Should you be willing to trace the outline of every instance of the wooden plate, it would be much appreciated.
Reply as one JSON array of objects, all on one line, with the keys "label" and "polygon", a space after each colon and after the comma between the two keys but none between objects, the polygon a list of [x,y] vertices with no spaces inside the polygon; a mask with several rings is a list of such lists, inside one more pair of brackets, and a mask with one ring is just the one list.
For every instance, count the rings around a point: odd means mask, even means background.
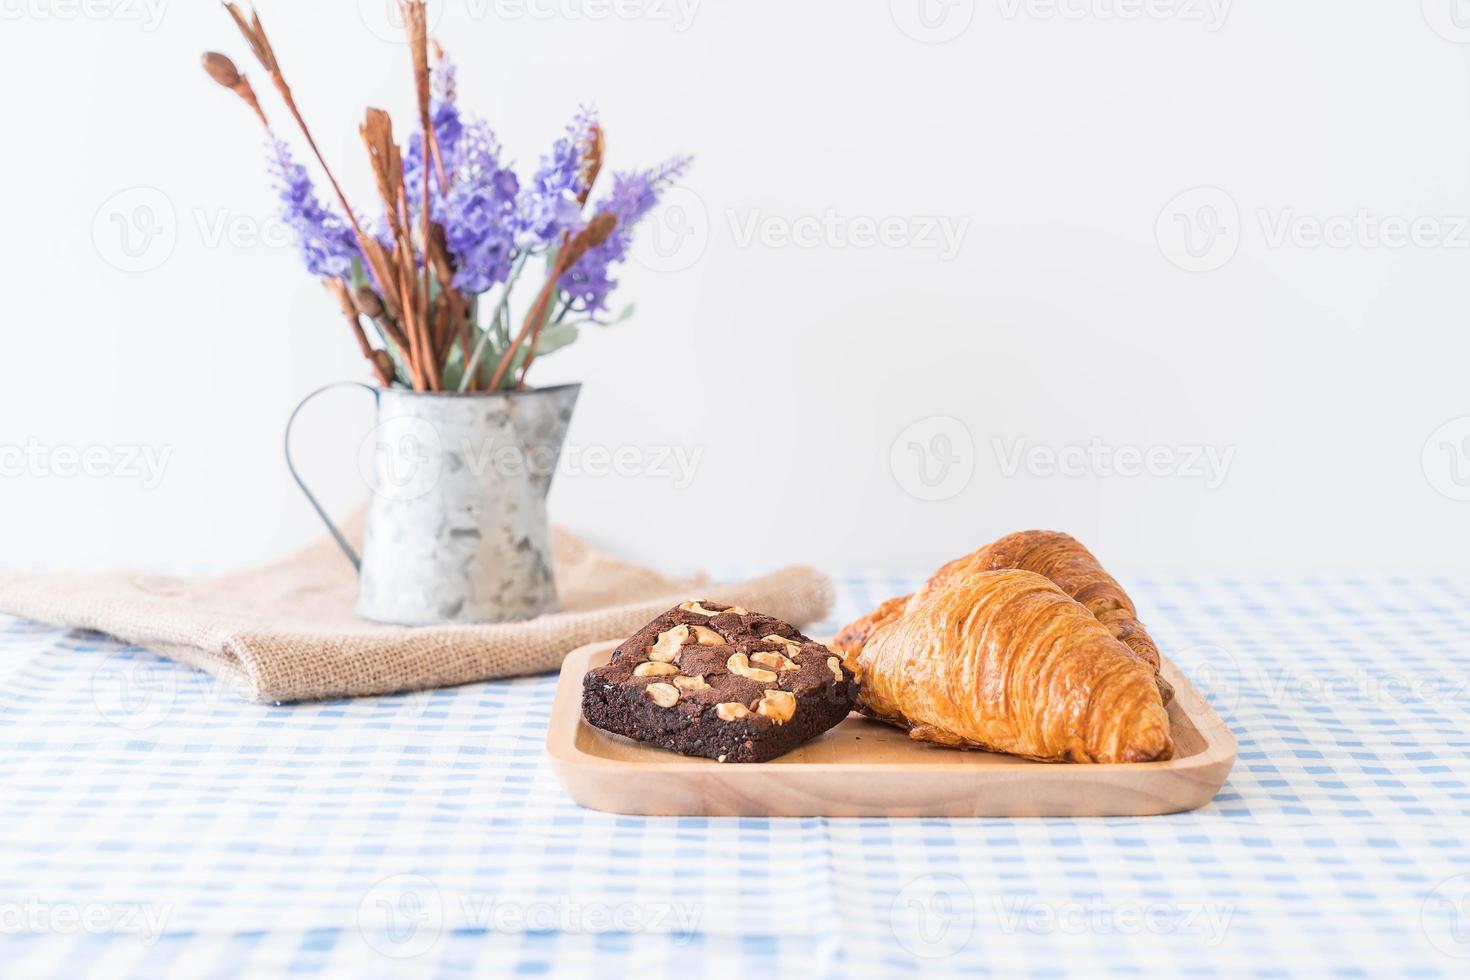
[{"label": "wooden plate", "polygon": [[911,741],[903,731],[853,714],[832,730],[777,759],[758,764],[726,764],[672,753],[596,729],[583,721],[581,710],[582,679],[587,670],[607,662],[616,642],[604,642],[577,648],[563,662],[548,731],[547,751],[558,779],[577,803],[597,810],[644,815],[768,816],[1079,816],[1150,815],[1190,810],[1208,803],[1220,788],[1236,759],[1236,739],[1200,694],[1170,661],[1164,660],[1164,674],[1177,692],[1168,709],[1177,755],[1171,762],[1095,765],[1037,763],[1007,755],[944,748]]}]

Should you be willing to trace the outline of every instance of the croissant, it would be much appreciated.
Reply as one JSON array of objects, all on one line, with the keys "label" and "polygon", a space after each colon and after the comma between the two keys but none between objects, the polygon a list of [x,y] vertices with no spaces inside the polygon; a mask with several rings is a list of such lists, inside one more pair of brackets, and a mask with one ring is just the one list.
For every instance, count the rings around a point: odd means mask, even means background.
[{"label": "croissant", "polygon": [[1173,752],[1168,719],[1152,667],[1121,642],[1100,619],[1049,579],[1033,572],[1011,569],[973,571],[966,568],[945,573],[942,588],[927,587],[883,621],[851,626],[864,635],[849,664],[860,672],[859,708],[869,715],[908,729],[912,738],[951,746],[981,748],[1052,762],[1138,762],[1169,759]]},{"label": "croissant", "polygon": [[[1171,686],[1158,674],[1160,659],[1157,647],[1138,618],[1129,596],[1082,544],[1066,533],[1034,530],[1012,533],[966,556],[947,563],[934,573],[920,591],[920,595],[940,590],[974,572],[1005,569],[1027,570],[1046,577],[1072,598],[1087,608],[1110,632],[1153,668],[1162,698],[1166,703],[1173,695]],[[867,615],[842,629],[833,643],[850,661],[876,629],[900,616],[911,597],[889,599]]]}]

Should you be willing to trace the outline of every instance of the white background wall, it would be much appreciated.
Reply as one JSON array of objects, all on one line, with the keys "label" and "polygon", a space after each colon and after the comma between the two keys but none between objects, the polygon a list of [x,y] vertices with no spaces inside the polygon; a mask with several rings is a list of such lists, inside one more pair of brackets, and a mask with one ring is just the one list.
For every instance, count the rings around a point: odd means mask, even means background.
[{"label": "white background wall", "polygon": [[[644,263],[627,266],[621,299],[637,299],[638,317],[537,365],[540,382],[585,381],[574,447],[674,447],[701,454],[694,481],[563,472],[552,498],[556,518],[627,554],[670,567],[748,568],[784,562],[923,570],[1006,531],[1035,525],[1070,529],[1120,569],[1452,569],[1466,550],[1470,464],[1470,331],[1470,8],[1458,29],[1452,1],[1266,0],[925,0],[932,28],[917,19],[917,1],[597,0],[446,2],[436,31],[460,63],[461,103],[490,117],[515,157],[531,166],[582,99],[601,106],[615,167],[689,151],[699,158]],[[0,480],[0,563],[29,567],[227,568],[267,559],[320,533],[282,466],[279,432],[293,403],[317,384],[367,375],[333,305],[279,240],[257,127],[198,67],[199,52],[217,47],[247,66],[246,49],[216,4],[136,0],[0,0],[0,116],[4,130],[0,446],[41,448]],[[371,200],[356,124],[365,104],[388,106],[407,125],[411,89],[405,49],[379,37],[385,2],[272,2],[260,7],[303,108],[357,201]],[[312,414],[301,435],[309,473],[338,512],[364,492],[353,461],[369,414],[365,400],[344,393]],[[156,487],[124,467],[106,477],[54,475],[57,450],[95,446],[169,453]],[[1120,447],[1155,450],[1156,475],[1105,474]],[[1044,455],[1097,441],[1081,475],[1050,472]],[[963,232],[952,255],[924,233],[935,219]],[[1186,463],[1205,448],[1230,464],[1213,479]],[[887,220],[889,243],[862,242],[862,223]],[[1416,219],[1417,242],[1384,246]],[[137,222],[129,258],[117,221]],[[1344,236],[1331,246],[1310,237],[1323,226]]]}]

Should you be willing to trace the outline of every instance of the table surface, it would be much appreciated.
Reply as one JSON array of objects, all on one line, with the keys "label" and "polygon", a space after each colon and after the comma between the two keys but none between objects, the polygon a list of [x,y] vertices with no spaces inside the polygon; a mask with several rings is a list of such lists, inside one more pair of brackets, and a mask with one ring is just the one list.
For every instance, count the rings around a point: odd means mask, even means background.
[{"label": "table surface", "polygon": [[[1127,583],[1158,643],[1206,692],[1240,739],[1239,761],[1217,800],[1203,810],[1164,817],[1089,819],[834,819],[636,818],[582,810],[563,794],[542,751],[554,678],[530,678],[391,697],[280,707],[245,704],[208,676],[102,638],[0,617],[0,929],[6,976],[230,976],[284,972],[356,975],[893,975],[901,972],[1057,975],[1470,976],[1470,581],[1440,578],[1301,579],[1162,577]],[[872,575],[844,577],[828,629],[911,583]]]}]

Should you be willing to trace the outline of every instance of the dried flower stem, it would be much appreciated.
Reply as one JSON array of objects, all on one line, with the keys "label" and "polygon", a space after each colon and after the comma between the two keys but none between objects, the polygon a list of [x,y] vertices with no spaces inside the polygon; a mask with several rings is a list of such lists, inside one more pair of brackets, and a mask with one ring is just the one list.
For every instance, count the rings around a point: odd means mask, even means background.
[{"label": "dried flower stem", "polygon": [[[602,167],[605,148],[603,131],[600,125],[590,126],[588,139],[583,151],[583,187],[578,196],[579,205],[585,206]],[[547,320],[548,310],[542,309],[540,317],[535,322],[526,358],[522,365],[516,386],[517,390],[524,387],[528,370],[536,355],[540,337]],[[561,254],[557,257],[562,269],[553,275],[553,279],[557,279],[573,266],[585,251],[585,248],[573,255],[567,255],[571,232],[564,232],[561,241]],[[605,240],[616,224],[616,219],[609,215],[599,217],[612,218],[605,233],[597,232],[598,237],[585,247],[593,247]],[[561,320],[572,301],[569,297],[556,323]],[[583,230],[591,230],[590,222],[588,228]]]},{"label": "dried flower stem", "polygon": [[502,284],[499,297],[495,305],[495,311],[488,326],[481,331],[464,371],[459,390],[461,392],[466,391],[471,378],[475,377],[479,363],[492,335],[509,340],[503,327],[509,316],[509,297],[521,274],[529,257],[529,253],[524,253],[516,259],[507,280]]},{"label": "dried flower stem", "polygon": [[[225,7],[250,46],[254,55],[267,72],[326,176],[346,217],[353,229],[359,248],[380,286],[386,287],[394,283],[397,278],[392,259],[379,243],[365,232],[302,116],[281,70],[259,17],[253,9],[248,22],[235,3],[226,3]],[[424,369],[411,357],[406,357],[416,389],[424,384]],[[395,313],[393,298],[385,292],[383,297],[390,313]]]},{"label": "dried flower stem", "polygon": [[371,345],[362,326],[357,309],[344,283],[336,278],[323,280],[329,291],[337,298],[343,314],[353,332],[362,353],[372,364],[382,385],[386,387],[391,386],[395,373],[391,358],[385,352],[376,350]]},{"label": "dried flower stem", "polygon": [[327,177],[348,219],[352,224],[359,238],[366,238],[355,214],[323,156],[301,114],[288,85],[281,71],[257,13],[253,9],[248,23],[234,3],[226,3],[225,7],[250,45],[255,55],[267,72]]},{"label": "dried flower stem", "polygon": [[[254,113],[270,136],[274,138],[269,122],[248,80],[226,55],[208,51],[202,58],[204,70],[219,84],[233,91]],[[375,371],[385,386],[390,385],[397,370],[387,353],[374,350],[367,339],[345,285],[340,280],[324,279],[324,283],[338,296],[339,302],[363,353],[373,365]],[[243,19],[232,9],[237,23],[243,24]],[[257,47],[252,41],[252,49]]]},{"label": "dried flower stem", "polygon": [[594,124],[590,127],[588,143],[584,151],[583,168],[584,186],[578,197],[579,205],[585,206],[602,167],[605,151],[605,146],[603,130],[599,124]]},{"label": "dried flower stem", "polygon": [[231,90],[247,104],[268,131],[270,128],[268,120],[247,78],[239,72],[231,59],[224,55],[216,52],[206,52],[202,57],[203,68],[220,85]]},{"label": "dried flower stem", "polygon": [[[447,194],[449,187],[449,181],[444,164],[441,149],[437,137],[437,132],[431,129],[432,141],[429,145],[440,184],[442,190]],[[437,41],[429,38],[428,45],[435,61],[441,61],[444,57],[444,51]]]},{"label": "dried flower stem", "polygon": [[375,323],[386,341],[390,341],[405,353],[406,358],[409,345],[407,338],[397,323],[388,312],[381,298],[370,286],[362,285],[357,288],[353,296],[357,310]]},{"label": "dried flower stem", "polygon": [[426,298],[421,301],[416,280],[416,258],[409,227],[407,200],[403,185],[401,155],[393,139],[391,118],[383,110],[368,108],[360,133],[368,153],[377,189],[383,202],[395,248],[391,256],[375,239],[371,244],[381,255],[389,274],[384,283],[397,290],[397,307],[405,336],[415,391],[435,390],[438,385],[438,371],[428,339]]},{"label": "dried flower stem", "polygon": [[524,384],[525,373],[535,356],[535,347],[551,301],[561,277],[590,249],[604,242],[616,227],[617,220],[615,215],[605,212],[596,216],[573,237],[558,253],[546,281],[537,296],[519,332],[502,356],[489,384],[489,390],[496,390],[508,371],[521,344],[530,335],[534,335],[521,371],[518,387]]},{"label": "dried flower stem", "polygon": [[431,320],[429,306],[430,285],[431,213],[429,156],[434,134],[430,109],[430,81],[428,59],[426,12],[423,0],[399,0],[399,6],[404,22],[412,59],[418,110],[423,142],[421,209],[421,244],[424,257],[420,303],[420,316],[430,340],[429,347],[436,368],[442,356],[437,330],[433,326],[444,319],[440,315]]}]

